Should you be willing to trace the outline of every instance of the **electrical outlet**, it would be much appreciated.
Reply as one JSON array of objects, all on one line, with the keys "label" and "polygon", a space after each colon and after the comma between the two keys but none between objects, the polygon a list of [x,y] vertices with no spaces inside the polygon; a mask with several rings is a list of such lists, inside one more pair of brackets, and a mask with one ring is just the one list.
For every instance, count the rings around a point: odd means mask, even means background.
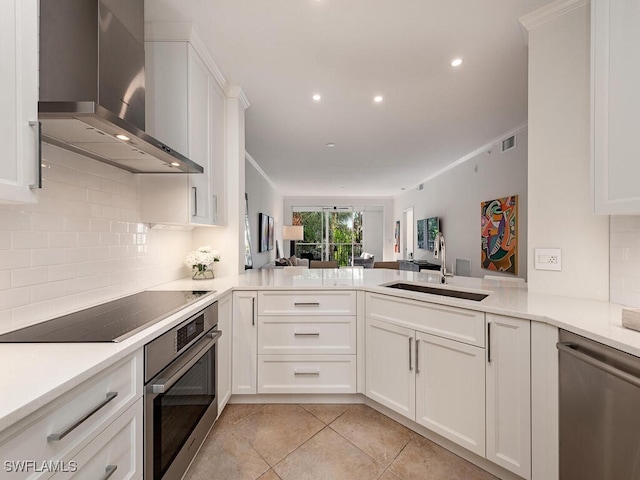
[{"label": "electrical outlet", "polygon": [[540,270],[561,271],[561,249],[541,248],[534,248],[534,267],[536,270]]}]

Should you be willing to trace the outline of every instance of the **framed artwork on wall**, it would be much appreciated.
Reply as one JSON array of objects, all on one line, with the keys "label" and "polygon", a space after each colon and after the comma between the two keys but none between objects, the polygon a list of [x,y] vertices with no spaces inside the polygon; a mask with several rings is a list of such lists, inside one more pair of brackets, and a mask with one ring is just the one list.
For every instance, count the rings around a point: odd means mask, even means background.
[{"label": "framed artwork on wall", "polygon": [[395,239],[394,246],[394,252],[396,253],[400,253],[400,221],[396,221],[395,227],[394,238]]},{"label": "framed artwork on wall", "polygon": [[426,249],[427,244],[426,243],[426,219],[422,219],[417,221],[417,249]]},{"label": "framed artwork on wall", "polygon": [[268,251],[269,247],[269,218],[266,214],[260,213],[259,216],[259,252],[263,252]]},{"label": "framed artwork on wall", "polygon": [[268,250],[273,250],[274,248],[275,237],[274,224],[274,218],[272,217],[268,217]]},{"label": "framed artwork on wall", "polygon": [[481,203],[481,267],[492,271],[508,273],[517,275],[518,271],[518,233],[517,210],[518,196],[514,195],[487,201]]}]

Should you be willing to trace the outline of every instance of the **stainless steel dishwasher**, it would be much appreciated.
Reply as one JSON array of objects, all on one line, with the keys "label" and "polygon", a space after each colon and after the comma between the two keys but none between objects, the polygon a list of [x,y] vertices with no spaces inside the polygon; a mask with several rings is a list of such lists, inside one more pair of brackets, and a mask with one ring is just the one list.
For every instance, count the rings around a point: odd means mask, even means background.
[{"label": "stainless steel dishwasher", "polygon": [[558,346],[559,354],[560,480],[640,480],[640,358],[609,347],[561,329]]}]

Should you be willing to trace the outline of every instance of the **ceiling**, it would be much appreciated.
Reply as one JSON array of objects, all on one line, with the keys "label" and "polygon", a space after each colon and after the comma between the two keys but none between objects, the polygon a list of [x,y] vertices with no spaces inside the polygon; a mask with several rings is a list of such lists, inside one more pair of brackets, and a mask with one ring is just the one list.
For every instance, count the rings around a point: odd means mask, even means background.
[{"label": "ceiling", "polygon": [[[251,105],[246,114],[246,149],[284,196],[396,196],[463,157],[527,122],[527,48],[517,19],[543,5],[550,0],[223,0],[146,0],[146,21],[192,21],[216,63],[231,84],[241,86]],[[464,63],[456,69],[449,64],[453,58],[462,58]],[[311,99],[314,94],[322,95],[319,103]],[[382,102],[374,103],[375,95],[383,96]]]}]

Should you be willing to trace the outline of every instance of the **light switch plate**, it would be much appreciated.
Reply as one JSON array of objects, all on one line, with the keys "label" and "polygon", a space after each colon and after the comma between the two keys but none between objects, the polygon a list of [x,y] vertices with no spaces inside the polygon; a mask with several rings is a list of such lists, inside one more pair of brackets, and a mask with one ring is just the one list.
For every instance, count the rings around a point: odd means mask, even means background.
[{"label": "light switch plate", "polygon": [[561,271],[561,249],[553,248],[534,248],[534,268],[538,270]]}]

